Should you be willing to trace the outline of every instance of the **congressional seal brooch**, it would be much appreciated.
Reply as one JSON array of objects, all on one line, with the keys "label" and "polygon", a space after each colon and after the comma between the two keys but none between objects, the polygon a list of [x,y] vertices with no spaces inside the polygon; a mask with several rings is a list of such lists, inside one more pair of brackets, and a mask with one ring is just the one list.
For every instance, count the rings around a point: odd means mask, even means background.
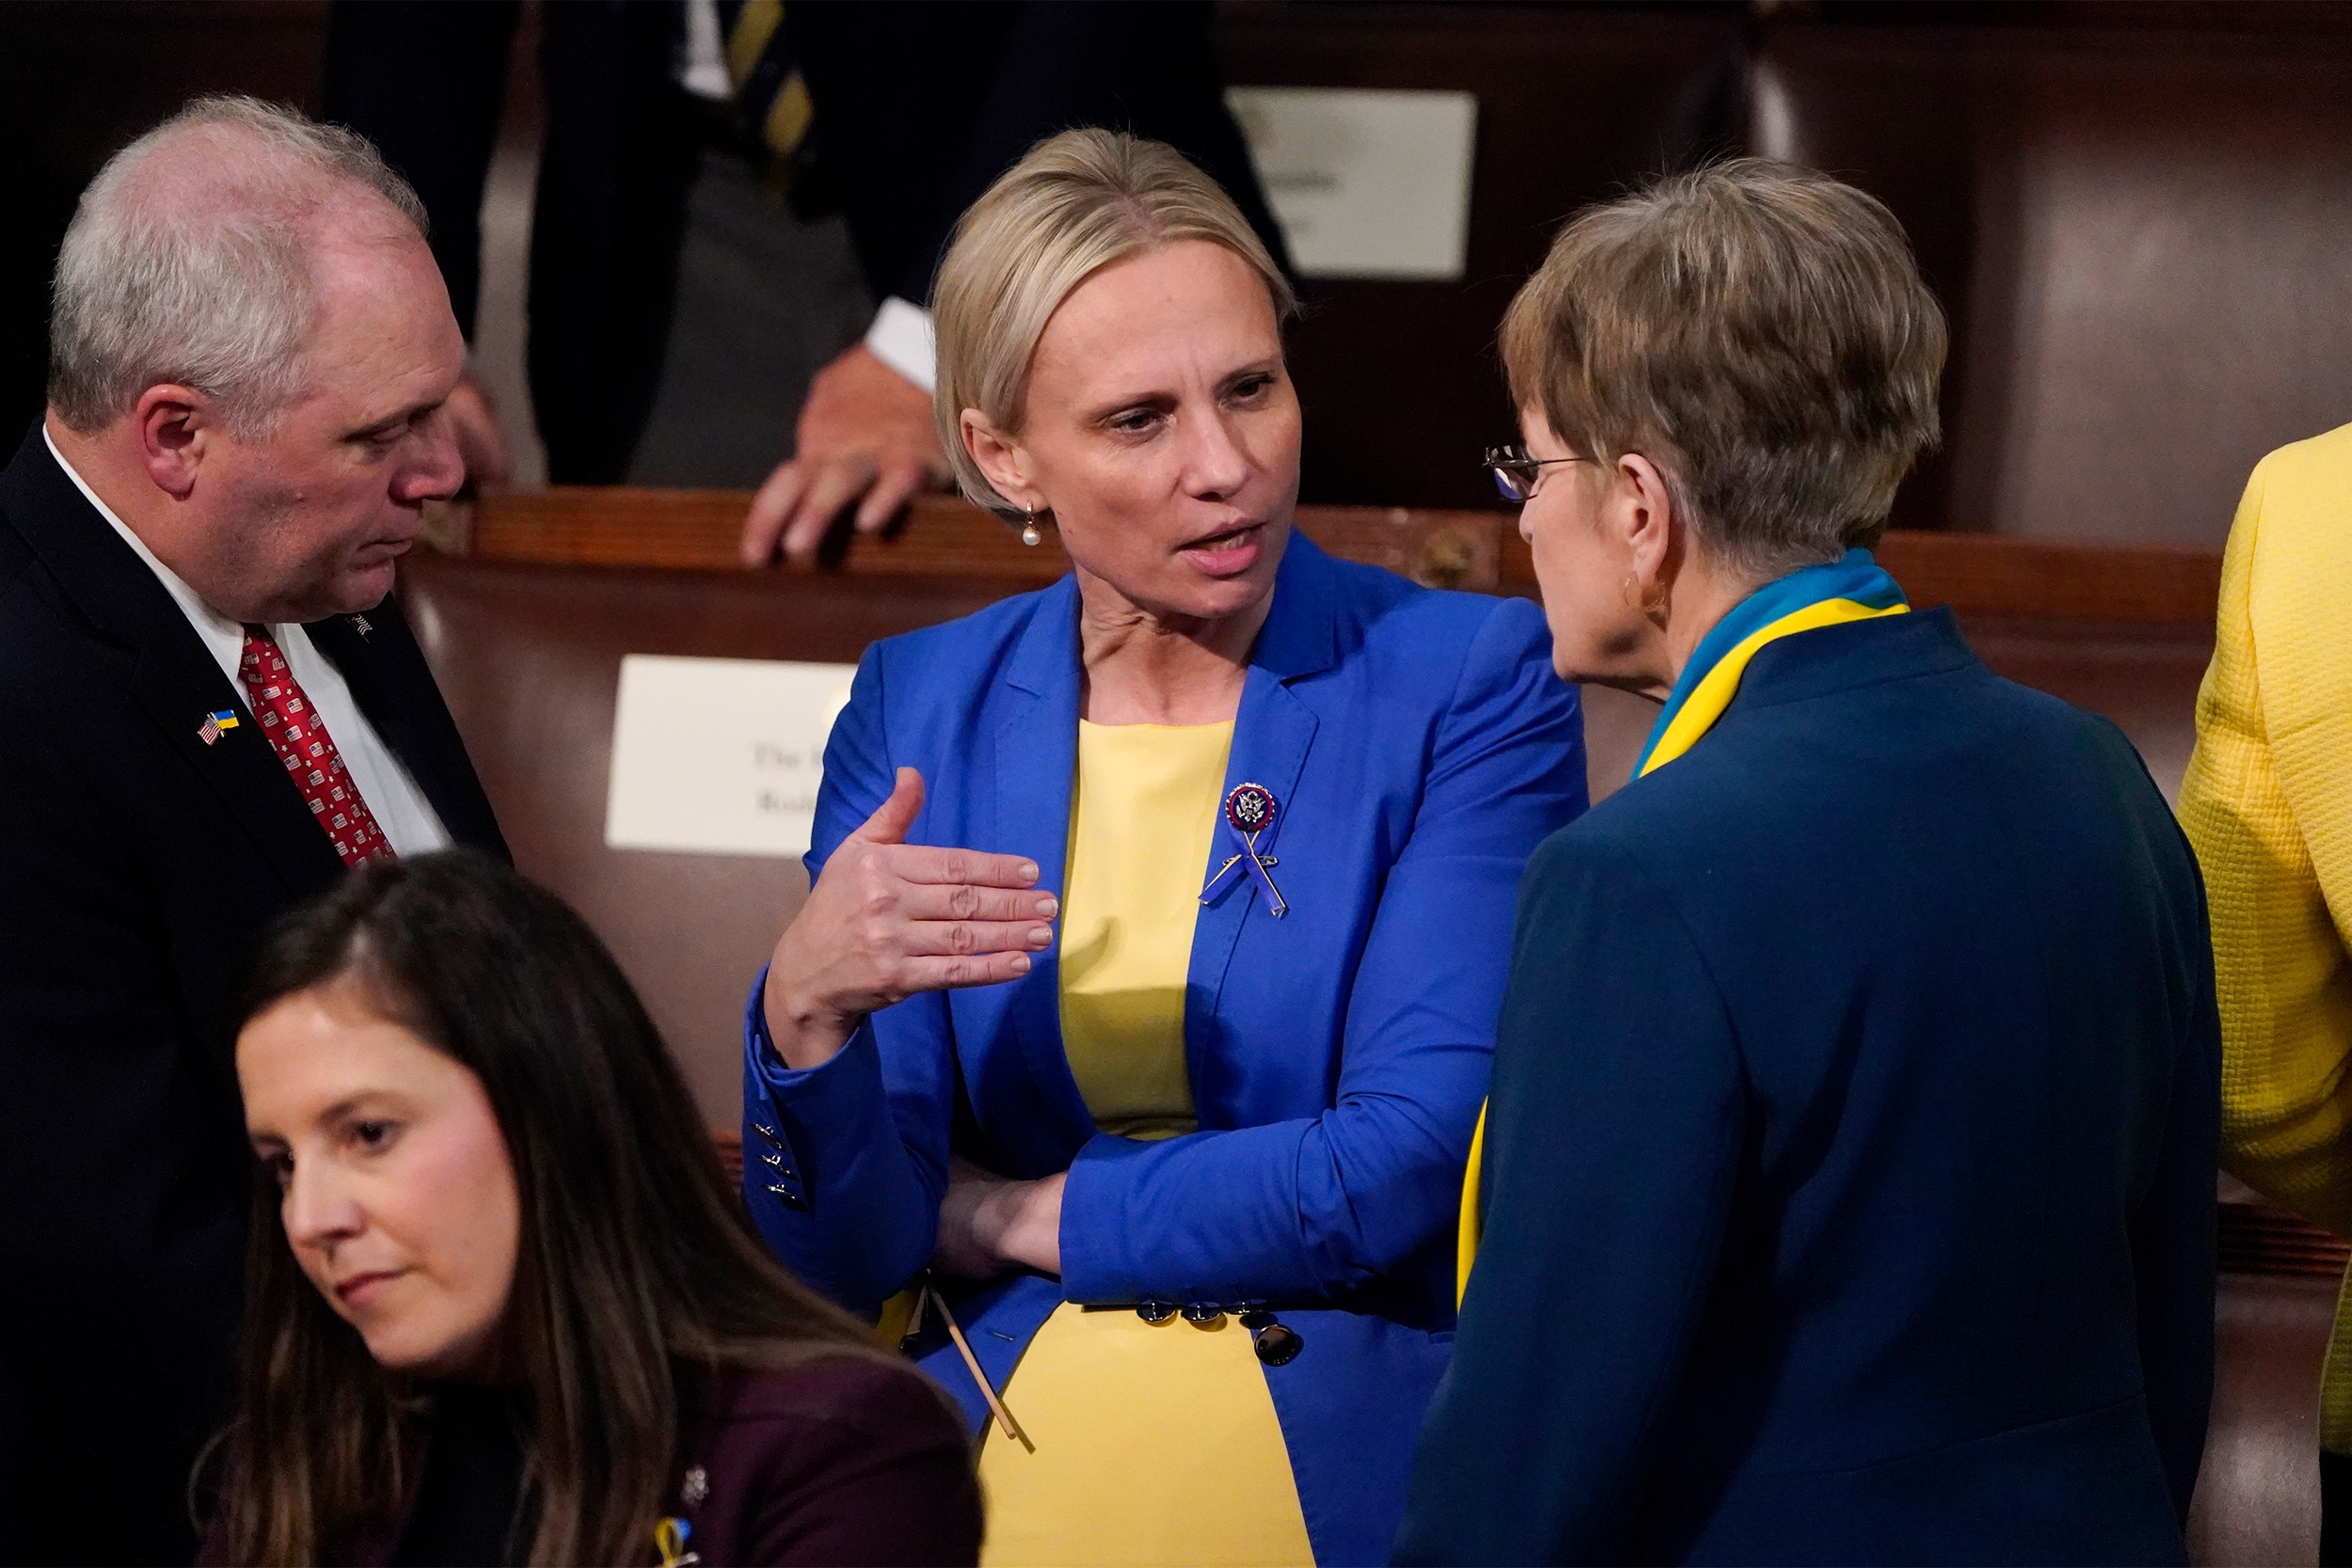
[{"label": "congressional seal brooch", "polygon": [[1255,883],[1265,895],[1271,915],[1279,919],[1287,912],[1287,905],[1267,872],[1277,863],[1275,856],[1259,852],[1258,838],[1271,828],[1279,808],[1274,794],[1260,784],[1247,783],[1236,785],[1226,797],[1222,813],[1230,833],[1239,842],[1239,851],[1229,856],[1204,887],[1200,901],[1205,904],[1216,897],[1230,875]]}]

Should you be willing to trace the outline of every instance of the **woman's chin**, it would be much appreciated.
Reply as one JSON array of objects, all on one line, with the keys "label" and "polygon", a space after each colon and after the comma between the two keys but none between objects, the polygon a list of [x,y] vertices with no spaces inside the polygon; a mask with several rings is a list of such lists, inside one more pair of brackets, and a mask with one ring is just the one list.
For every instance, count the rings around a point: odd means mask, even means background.
[{"label": "woman's chin", "polygon": [[1123,598],[1157,617],[1170,622],[1217,622],[1249,611],[1271,596],[1273,573],[1265,568],[1232,577],[1213,578],[1194,571],[1180,558],[1173,572],[1161,572],[1147,589],[1135,590],[1112,583]]},{"label": "woman's chin", "polygon": [[1264,599],[1271,592],[1271,582],[1260,581],[1254,574],[1195,585],[1193,592],[1175,595],[1178,613],[1184,617],[1204,621],[1220,621],[1247,612]]},{"label": "woman's chin", "polygon": [[495,1334],[480,1329],[453,1332],[435,1324],[404,1323],[381,1325],[375,1332],[364,1335],[371,1354],[384,1370],[435,1380],[467,1382],[487,1381],[496,1368]]}]

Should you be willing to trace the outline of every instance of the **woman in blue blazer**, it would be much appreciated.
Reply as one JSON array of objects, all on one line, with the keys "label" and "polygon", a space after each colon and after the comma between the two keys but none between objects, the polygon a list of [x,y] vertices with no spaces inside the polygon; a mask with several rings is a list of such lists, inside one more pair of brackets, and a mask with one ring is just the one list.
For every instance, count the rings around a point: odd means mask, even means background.
[{"label": "woman in blue blazer", "polygon": [[2203,1441],[2212,1353],[2218,1034],[2199,874],[2161,797],[2114,726],[1989,673],[1944,609],[1915,614],[1869,554],[1899,479],[1933,430],[1944,327],[1893,218],[1873,199],[1813,171],[1746,160],[1679,177],[1578,217],[1510,310],[1502,339],[1527,445],[1497,462],[1532,546],[1562,673],[1645,690],[1665,703],[1633,783],[1545,844],[1526,874],[1475,1196],[1484,1209],[1454,1360],[1423,1439],[1397,1560],[1419,1564],[2177,1562]]},{"label": "woman in blue blazer", "polygon": [[992,1505],[990,1556],[996,1561],[1377,1560],[1392,1542],[1414,1436],[1448,1355],[1458,1177],[1486,1083],[1516,881],[1531,849],[1585,804],[1581,721],[1573,692],[1552,680],[1534,605],[1420,589],[1383,570],[1337,562],[1291,531],[1300,428],[1279,342],[1288,289],[1223,194],[1164,147],[1085,131],[1043,143],[969,214],[938,285],[942,422],[968,493],[1037,527],[1052,516],[1076,569],[1054,587],[869,649],[827,750],[808,903],[786,934],[747,1017],[746,1195],[761,1232],[803,1278],[861,1313],[909,1310],[914,1353],[971,1413]]}]

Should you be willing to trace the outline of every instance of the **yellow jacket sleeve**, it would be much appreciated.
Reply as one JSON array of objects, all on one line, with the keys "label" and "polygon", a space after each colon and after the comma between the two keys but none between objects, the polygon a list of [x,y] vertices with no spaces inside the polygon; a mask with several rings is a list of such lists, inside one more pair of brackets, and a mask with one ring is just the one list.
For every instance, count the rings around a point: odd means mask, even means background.
[{"label": "yellow jacket sleeve", "polygon": [[2255,470],[2237,514],[2225,558],[2215,657],[2199,694],[2197,744],[2183,787],[2179,814],[2206,877],[2224,1039],[2224,1165],[2245,1181],[2342,1235],[2352,1235],[2352,961],[2347,961],[2346,928],[2352,918],[2352,425],[2270,454]]}]

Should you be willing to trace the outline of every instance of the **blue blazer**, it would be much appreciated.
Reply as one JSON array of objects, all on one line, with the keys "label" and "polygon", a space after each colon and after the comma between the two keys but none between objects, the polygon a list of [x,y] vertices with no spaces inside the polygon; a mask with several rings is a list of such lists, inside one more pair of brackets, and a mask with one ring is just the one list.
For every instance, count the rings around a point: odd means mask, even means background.
[{"label": "blue blazer", "polygon": [[[868,1317],[928,1263],[951,1149],[1001,1173],[1028,1180],[1066,1170],[1060,1279],[1015,1274],[962,1293],[957,1318],[998,1388],[1057,1303],[1270,1302],[1305,1342],[1295,1360],[1266,1372],[1319,1561],[1377,1561],[1391,1546],[1413,1442],[1452,1338],[1451,1246],[1469,1138],[1485,1090],[1507,960],[1513,891],[1530,852],[1587,802],[1580,708],[1550,670],[1545,625],[1532,603],[1424,590],[1375,568],[1337,562],[1294,532],[1238,707],[1227,784],[1258,782],[1278,797],[1276,879],[1290,910],[1279,922],[1239,878],[1198,914],[1184,1030],[1200,1132],[1151,1144],[1097,1133],[1063,1055],[1053,950],[1018,983],[913,997],[872,1017],[836,1058],[805,1073],[786,1069],[766,1042],[756,986],[747,1016],[746,1194],[755,1221],[781,1259],[837,1301]],[[1026,855],[1060,892],[1076,757],[1080,680],[1075,580],[869,648],[827,749],[810,872],[888,796],[897,766],[919,768],[929,790],[914,841]],[[986,1409],[955,1352],[940,1338],[921,1358],[981,1426]]]},{"label": "blue blazer", "polygon": [[1528,870],[1497,1053],[1482,1238],[1452,1367],[1423,1437],[1400,1562],[2177,1562],[2205,1429],[2212,1364],[2219,1038],[2201,886],[2190,851],[2137,757],[2111,724],[1989,673],[1943,610],[1812,630],[1762,647],[1715,731],[1547,843]]}]

